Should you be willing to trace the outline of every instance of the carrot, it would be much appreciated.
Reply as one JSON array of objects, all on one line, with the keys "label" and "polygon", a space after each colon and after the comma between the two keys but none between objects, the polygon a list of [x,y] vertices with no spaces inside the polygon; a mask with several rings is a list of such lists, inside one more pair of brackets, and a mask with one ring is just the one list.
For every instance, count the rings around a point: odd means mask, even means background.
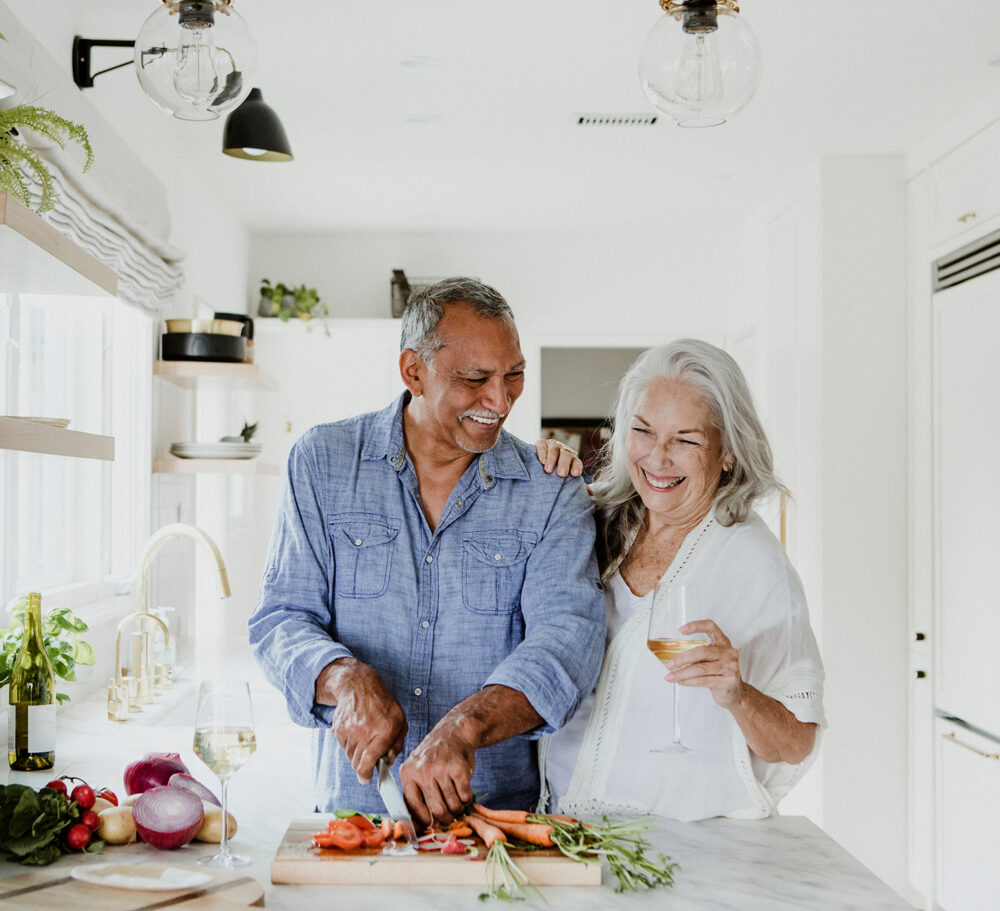
[{"label": "carrot", "polygon": [[403,830],[403,826],[400,821],[396,821],[393,826],[392,835],[393,840],[405,839],[405,836]]},{"label": "carrot", "polygon": [[473,804],[474,809],[477,814],[486,819],[492,821],[497,821],[526,824],[528,815],[527,811],[509,810],[493,810],[479,804]]},{"label": "carrot", "polygon": [[454,820],[449,826],[448,833],[454,835],[459,838],[470,836],[473,834],[472,830],[466,823],[461,820]]},{"label": "carrot", "polygon": [[490,820],[490,822],[506,834],[531,844],[543,847],[551,847],[553,843],[551,837],[554,826],[536,823],[521,823],[505,822],[497,820]]},{"label": "carrot", "polygon": [[496,842],[506,842],[506,835],[498,828],[481,817],[473,815],[467,815],[464,819],[482,840],[488,849]]}]

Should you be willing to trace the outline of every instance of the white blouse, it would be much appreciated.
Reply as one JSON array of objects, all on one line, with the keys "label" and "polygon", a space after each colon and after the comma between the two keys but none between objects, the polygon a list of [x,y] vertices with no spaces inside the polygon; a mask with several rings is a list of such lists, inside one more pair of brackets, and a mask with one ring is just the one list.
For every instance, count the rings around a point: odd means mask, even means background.
[{"label": "white blouse", "polygon": [[[718,816],[764,817],[775,812],[778,802],[804,773],[818,749],[819,737],[809,758],[802,764],[768,763],[751,754],[733,715],[716,704],[708,688],[680,688],[681,737],[692,753],[650,752],[670,744],[673,721],[672,684],[666,683],[664,666],[646,648],[646,635],[653,594],[637,599],[617,572],[607,584],[608,647],[597,688],[565,726],[542,743],[540,751],[552,807],[576,815],[655,813],[670,818],[689,820]],[[739,651],[742,679],[788,708],[800,721],[825,725],[822,703],[823,667],[809,622],[802,586],[783,549],[762,520],[754,512],[746,521],[725,528],[710,515],[688,535],[657,589],[662,598],[671,582],[697,580],[706,619],[713,619]]]}]

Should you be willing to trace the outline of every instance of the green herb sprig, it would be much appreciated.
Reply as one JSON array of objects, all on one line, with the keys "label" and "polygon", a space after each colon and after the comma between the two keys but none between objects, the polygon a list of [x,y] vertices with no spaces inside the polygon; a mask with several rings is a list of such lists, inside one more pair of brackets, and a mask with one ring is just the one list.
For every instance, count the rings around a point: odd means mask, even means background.
[{"label": "green herb sprig", "polygon": [[[42,622],[42,632],[43,644],[57,676],[71,682],[75,680],[75,666],[95,665],[96,659],[92,647],[79,636],[88,630],[88,625],[66,608],[53,608],[44,614]],[[0,688],[9,683],[12,669],[23,640],[25,603],[22,598],[11,607],[12,624],[8,629],[0,629]],[[67,694],[57,692],[56,697],[60,705],[70,699]]]},{"label": "green herb sprig", "polygon": [[654,857],[646,856],[651,844],[644,836],[655,822],[655,816],[614,823],[604,816],[601,825],[585,825],[579,822],[571,823],[546,816],[529,816],[529,822],[539,822],[553,826],[552,840],[566,857],[583,862],[599,857],[606,859],[610,870],[617,879],[616,892],[637,891],[641,888],[652,888],[672,885],[674,874],[680,866],[661,853]]}]

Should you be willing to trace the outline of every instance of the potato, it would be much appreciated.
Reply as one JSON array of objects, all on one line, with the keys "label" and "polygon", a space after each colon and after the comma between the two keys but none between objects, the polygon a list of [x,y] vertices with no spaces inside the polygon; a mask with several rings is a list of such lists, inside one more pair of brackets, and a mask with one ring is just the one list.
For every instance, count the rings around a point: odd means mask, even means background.
[{"label": "potato", "polygon": [[105,810],[110,808],[116,805],[105,799],[97,797],[92,808],[95,813],[99,814]]},{"label": "potato", "polygon": [[[204,808],[204,815],[202,824],[193,839],[205,842],[220,843],[222,835],[222,808],[216,805],[203,800]],[[232,814],[228,812],[228,837],[232,838],[236,833],[237,827],[236,821]]]},{"label": "potato", "polygon": [[110,845],[127,844],[136,841],[136,830],[131,807],[127,806],[120,807],[112,806],[98,814],[99,826],[97,830],[98,837]]}]

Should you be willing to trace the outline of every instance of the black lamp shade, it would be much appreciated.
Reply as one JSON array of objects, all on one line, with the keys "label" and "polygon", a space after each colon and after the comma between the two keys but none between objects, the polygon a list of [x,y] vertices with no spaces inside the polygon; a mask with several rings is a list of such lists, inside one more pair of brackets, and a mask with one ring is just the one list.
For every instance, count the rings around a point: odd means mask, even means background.
[{"label": "black lamp shade", "polygon": [[245,100],[227,116],[223,133],[223,153],[231,156],[256,161],[292,161],[293,157],[283,126],[275,113],[263,100],[261,90],[254,87]]}]

